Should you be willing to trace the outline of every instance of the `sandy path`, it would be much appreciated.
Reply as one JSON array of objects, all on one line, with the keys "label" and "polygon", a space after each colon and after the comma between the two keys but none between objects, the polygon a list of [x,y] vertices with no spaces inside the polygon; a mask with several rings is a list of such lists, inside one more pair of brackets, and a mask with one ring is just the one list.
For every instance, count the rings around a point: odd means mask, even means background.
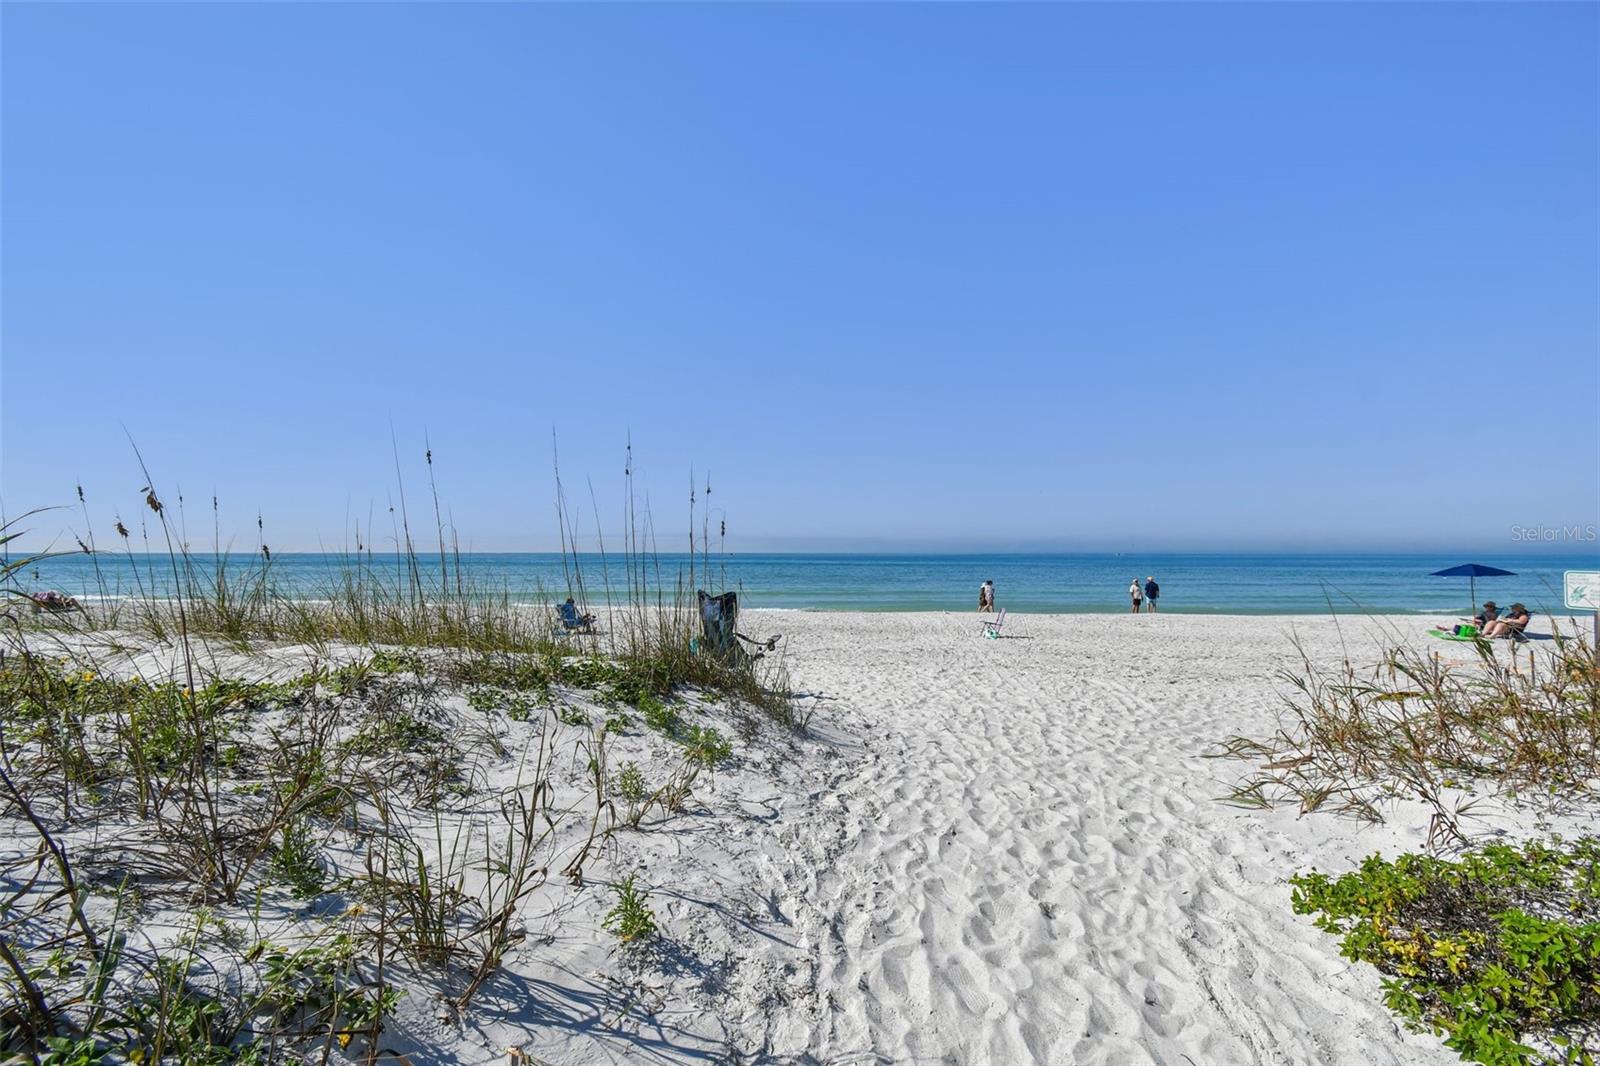
[{"label": "sandy path", "polygon": [[[795,923],[816,960],[815,999],[775,1018],[769,1049],[833,1060],[1120,1063],[1457,1061],[1433,1040],[1402,1033],[1381,1005],[1377,976],[1340,960],[1333,940],[1290,912],[1287,876],[1311,864],[1344,870],[1370,851],[1419,846],[1426,823],[1416,815],[1373,830],[1341,819],[1246,812],[1213,801],[1238,766],[1201,757],[1218,737],[1269,731],[1279,708],[1274,672],[1287,661],[1291,625],[1316,657],[1336,662],[1345,654],[1339,631],[1326,619],[1015,616],[1003,641],[978,640],[976,618],[962,615],[786,616],[799,681],[839,697],[829,712],[860,729],[868,752],[858,774],[840,783],[835,810],[786,834],[789,859],[782,869]],[[1346,622],[1351,657],[1373,657],[1372,623]]]}]

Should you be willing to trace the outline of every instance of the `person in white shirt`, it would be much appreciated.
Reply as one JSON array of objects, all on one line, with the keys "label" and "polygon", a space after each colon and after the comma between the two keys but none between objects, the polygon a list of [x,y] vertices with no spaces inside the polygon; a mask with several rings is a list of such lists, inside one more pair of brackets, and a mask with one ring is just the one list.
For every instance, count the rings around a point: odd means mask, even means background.
[{"label": "person in white shirt", "polygon": [[1136,576],[1131,583],[1129,591],[1132,603],[1132,613],[1139,613],[1141,609],[1142,603],[1144,596],[1143,587],[1138,578]]},{"label": "person in white shirt", "polygon": [[994,588],[992,580],[987,580],[980,586],[978,612],[992,612],[994,608]]}]

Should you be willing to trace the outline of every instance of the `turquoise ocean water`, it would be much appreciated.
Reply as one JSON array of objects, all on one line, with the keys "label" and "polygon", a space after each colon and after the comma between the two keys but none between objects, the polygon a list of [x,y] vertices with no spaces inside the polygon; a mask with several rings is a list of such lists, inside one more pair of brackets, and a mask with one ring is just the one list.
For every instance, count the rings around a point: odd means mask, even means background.
[{"label": "turquoise ocean water", "polygon": [[[1476,594],[1504,605],[1519,599],[1540,612],[1560,608],[1563,569],[1600,569],[1600,550],[1532,555],[1208,554],[996,554],[988,555],[750,554],[710,558],[710,581],[697,560],[697,585],[740,590],[748,607],[836,610],[914,611],[975,609],[979,583],[994,579],[999,606],[1022,612],[1102,612],[1128,610],[1126,590],[1132,577],[1154,575],[1162,588],[1161,608],[1172,612],[1321,614],[1329,612],[1446,613],[1465,611],[1469,601],[1467,580],[1430,578],[1428,572],[1470,561],[1516,571],[1516,577],[1479,579]],[[173,587],[167,558],[103,555],[97,561],[81,554],[43,560],[30,566],[16,582],[27,589],[55,588],[81,597],[122,596],[138,594],[139,582],[163,595]],[[476,588],[503,591],[530,603],[568,594],[571,569],[558,554],[475,554],[462,557],[467,578]],[[272,557],[272,584],[284,595],[316,599],[337,580],[341,555],[283,554]],[[583,600],[603,605],[608,581],[615,599],[625,599],[628,578],[620,559],[583,555]],[[686,555],[662,555],[648,567],[650,580],[670,590],[690,566]],[[397,560],[377,554],[371,564],[389,575],[397,572]],[[420,570],[437,582],[438,557],[422,556]],[[258,565],[258,559],[233,557],[234,572]],[[194,556],[200,568],[211,566],[211,556]]]}]

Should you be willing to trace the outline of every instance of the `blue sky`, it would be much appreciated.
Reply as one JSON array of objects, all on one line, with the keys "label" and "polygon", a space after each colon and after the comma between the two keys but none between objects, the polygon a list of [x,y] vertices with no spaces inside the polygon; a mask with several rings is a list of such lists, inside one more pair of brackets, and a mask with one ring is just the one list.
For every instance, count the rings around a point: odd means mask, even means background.
[{"label": "blue sky", "polygon": [[[1134,549],[1507,547],[1510,526],[1590,524],[1600,516],[1599,8],[1594,4],[837,6],[5,5],[3,9],[3,338],[0,485],[8,514],[87,493],[97,534],[136,512],[142,480],[123,429],[137,440],[169,501],[182,491],[194,527],[216,492],[225,529],[252,543],[257,510],[279,550],[343,544],[348,519],[382,514],[395,493],[392,425],[412,507],[425,492],[424,437],[463,545],[501,551],[552,547],[551,432],[582,524],[618,525],[627,439],[664,541],[682,537],[690,469],[709,475],[734,548],[1003,548]],[[41,537],[83,522],[60,512],[32,522]]]}]

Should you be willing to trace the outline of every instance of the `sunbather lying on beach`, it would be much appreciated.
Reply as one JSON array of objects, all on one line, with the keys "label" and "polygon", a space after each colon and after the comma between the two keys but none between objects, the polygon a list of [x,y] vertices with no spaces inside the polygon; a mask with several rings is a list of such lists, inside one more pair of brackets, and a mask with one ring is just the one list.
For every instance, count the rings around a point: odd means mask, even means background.
[{"label": "sunbather lying on beach", "polygon": [[62,611],[81,610],[81,606],[72,596],[53,590],[29,594],[29,598],[32,602],[33,613],[37,614],[43,611],[58,612]]},{"label": "sunbather lying on beach", "polygon": [[1487,638],[1509,638],[1524,631],[1531,617],[1527,608],[1522,603],[1513,603],[1506,616],[1489,622],[1482,630],[1482,635]]}]

